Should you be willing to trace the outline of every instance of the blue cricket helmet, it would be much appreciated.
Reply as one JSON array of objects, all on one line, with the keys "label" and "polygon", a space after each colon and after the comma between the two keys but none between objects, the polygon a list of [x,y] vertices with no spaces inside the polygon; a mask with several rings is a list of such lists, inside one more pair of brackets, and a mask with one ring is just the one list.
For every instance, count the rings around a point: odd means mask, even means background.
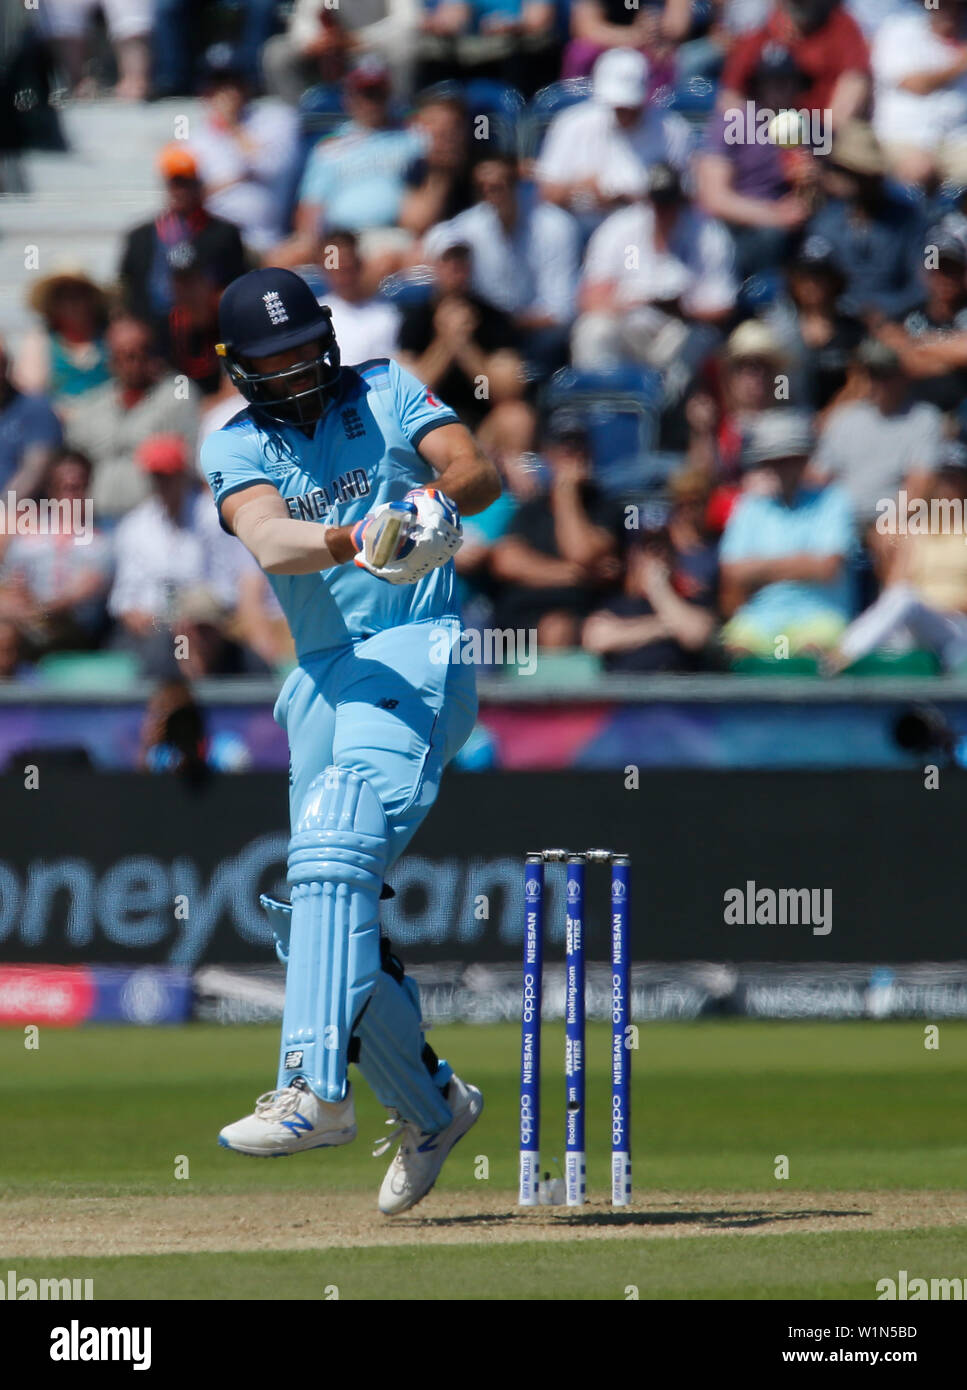
[{"label": "blue cricket helmet", "polygon": [[[236,279],[224,290],[219,307],[220,342],[215,346],[234,385],[252,406],[278,424],[310,425],[323,416],[339,386],[340,356],[328,307],[319,304],[311,288],[301,276],[287,269],[270,267],[250,271]],[[280,371],[257,372],[253,361],[309,344],[318,344],[318,350]]]}]

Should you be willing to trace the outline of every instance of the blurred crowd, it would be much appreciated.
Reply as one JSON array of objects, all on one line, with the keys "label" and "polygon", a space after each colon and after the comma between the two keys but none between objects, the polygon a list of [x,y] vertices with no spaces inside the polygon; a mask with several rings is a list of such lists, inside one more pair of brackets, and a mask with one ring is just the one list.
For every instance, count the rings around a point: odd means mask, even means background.
[{"label": "blurred crowd", "polygon": [[[248,265],[292,266],[331,308],[344,364],[392,355],[454,407],[502,472],[504,496],[466,526],[457,563],[469,625],[537,631],[539,646],[624,672],[744,669],[795,656],[831,674],[878,653],[926,653],[933,669],[958,669],[967,657],[967,544],[962,533],[891,533],[881,525],[884,501],[925,499],[962,515],[967,487],[967,2],[958,0],[374,0],[212,0],[45,0],[42,20],[24,12],[12,51],[43,90],[69,102],[112,93],[119,104],[192,95],[202,102],[189,137],[156,149],[158,212],[122,239],[113,283],[97,284],[80,264],[30,278],[31,333],[0,346],[0,498],[93,499],[93,534],[13,534],[0,538],[0,679],[35,679],[37,660],[56,651],[126,651],[151,675],[245,674],[284,668],[293,652],[269,585],[238,542],[222,533],[197,466],[198,443],[244,405],[219,370],[215,349],[219,292]],[[174,636],[188,635],[189,660],[171,665]]]}]

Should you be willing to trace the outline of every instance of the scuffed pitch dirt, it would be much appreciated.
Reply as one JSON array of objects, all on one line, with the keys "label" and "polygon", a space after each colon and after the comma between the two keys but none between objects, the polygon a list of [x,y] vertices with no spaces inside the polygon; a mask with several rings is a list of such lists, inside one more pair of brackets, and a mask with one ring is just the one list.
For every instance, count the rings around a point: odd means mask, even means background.
[{"label": "scuffed pitch dirt", "polygon": [[307,1199],[304,1194],[204,1195],[133,1197],[9,1197],[0,1202],[0,1251],[6,1257],[90,1256],[311,1249],[418,1244],[495,1244],[582,1239],[684,1238],[697,1235],[872,1230],[967,1226],[967,1191],[889,1192],[717,1193],[643,1192],[625,1212],[616,1212],[600,1197],[579,1210],[541,1208],[520,1212],[504,1194],[432,1193],[415,1212],[388,1220],[377,1212],[371,1195],[331,1194]]}]

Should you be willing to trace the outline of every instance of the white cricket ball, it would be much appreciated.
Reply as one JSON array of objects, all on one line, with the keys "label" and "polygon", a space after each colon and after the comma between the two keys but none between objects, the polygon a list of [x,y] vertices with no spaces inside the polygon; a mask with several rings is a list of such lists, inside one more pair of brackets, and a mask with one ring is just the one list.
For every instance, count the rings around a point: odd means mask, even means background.
[{"label": "white cricket ball", "polygon": [[770,143],[782,148],[793,148],[801,146],[805,141],[805,133],[803,120],[801,114],[797,110],[779,111],[771,120],[768,127],[768,136]]}]

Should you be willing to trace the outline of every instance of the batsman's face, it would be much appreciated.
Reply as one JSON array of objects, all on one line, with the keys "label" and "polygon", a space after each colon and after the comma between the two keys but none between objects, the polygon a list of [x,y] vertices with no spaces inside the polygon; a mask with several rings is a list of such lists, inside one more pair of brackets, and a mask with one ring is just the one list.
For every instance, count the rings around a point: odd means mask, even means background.
[{"label": "batsman's face", "polygon": [[[267,391],[274,397],[281,400],[300,392],[309,390],[317,385],[316,372],[311,360],[318,357],[322,350],[320,340],[315,340],[272,355],[250,359],[252,371],[269,377],[265,384]],[[275,374],[287,372],[304,363],[306,371],[272,379]]]}]

